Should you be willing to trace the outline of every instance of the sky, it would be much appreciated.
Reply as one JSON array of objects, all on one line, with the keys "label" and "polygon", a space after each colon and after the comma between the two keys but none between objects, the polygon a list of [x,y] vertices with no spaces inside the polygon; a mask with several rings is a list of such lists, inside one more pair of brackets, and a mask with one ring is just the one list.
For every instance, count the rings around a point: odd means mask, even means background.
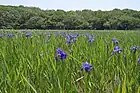
[{"label": "sky", "polygon": [[19,5],[29,6],[38,7],[42,9],[62,9],[67,11],[70,10],[81,10],[85,9],[98,10],[111,10],[115,8],[123,9],[127,8],[136,10],[140,10],[140,0],[0,0],[0,5],[14,5],[18,6]]}]

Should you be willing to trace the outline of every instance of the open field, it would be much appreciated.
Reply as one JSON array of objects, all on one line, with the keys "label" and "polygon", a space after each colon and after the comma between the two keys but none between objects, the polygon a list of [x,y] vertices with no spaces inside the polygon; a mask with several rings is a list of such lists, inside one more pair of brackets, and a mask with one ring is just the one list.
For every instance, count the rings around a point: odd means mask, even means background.
[{"label": "open field", "polygon": [[10,31],[2,31],[1,29],[0,36],[0,93],[61,93],[140,93],[140,31],[106,31],[102,30],[98,31],[70,31],[66,32],[62,31],[30,31]]}]

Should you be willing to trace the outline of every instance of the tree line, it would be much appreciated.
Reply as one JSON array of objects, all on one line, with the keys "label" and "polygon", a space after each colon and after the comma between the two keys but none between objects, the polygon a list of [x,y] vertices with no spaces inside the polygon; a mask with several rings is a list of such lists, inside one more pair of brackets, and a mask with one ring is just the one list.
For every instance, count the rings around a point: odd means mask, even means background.
[{"label": "tree line", "polygon": [[91,29],[104,30],[102,29],[124,30],[139,29],[140,27],[140,11],[138,11],[130,9],[125,9],[121,10],[119,9],[115,9],[108,11],[100,11],[102,10],[94,11],[85,9],[85,10],[68,11],[60,10],[61,9],[55,10],[41,10],[40,8],[34,7],[26,7],[21,5],[19,6],[8,6],[0,5],[0,29],[65,29],[69,30],[74,29],[72,30],[83,29]]}]

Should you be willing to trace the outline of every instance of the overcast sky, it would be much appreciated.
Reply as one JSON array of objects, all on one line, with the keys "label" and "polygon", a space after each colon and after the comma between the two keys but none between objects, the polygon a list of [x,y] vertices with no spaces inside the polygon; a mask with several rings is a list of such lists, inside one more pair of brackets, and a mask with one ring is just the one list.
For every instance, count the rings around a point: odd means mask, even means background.
[{"label": "overcast sky", "polygon": [[42,9],[55,9],[72,10],[80,10],[84,9],[101,10],[111,10],[115,8],[123,9],[126,8],[137,10],[140,10],[140,0],[0,0],[0,5],[18,5],[31,6],[38,7]]}]

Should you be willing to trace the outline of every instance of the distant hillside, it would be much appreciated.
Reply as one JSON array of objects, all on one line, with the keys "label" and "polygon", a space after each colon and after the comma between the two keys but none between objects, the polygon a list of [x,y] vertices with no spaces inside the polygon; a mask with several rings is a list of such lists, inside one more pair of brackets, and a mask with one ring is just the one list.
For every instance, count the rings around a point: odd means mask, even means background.
[{"label": "distant hillside", "polygon": [[133,10],[129,9],[125,9],[121,10],[120,9],[116,9],[109,11],[105,11],[97,10],[99,11],[86,10],[78,11],[80,10],[74,11],[55,10],[42,10],[39,8],[33,7],[15,6],[6,6],[0,5],[0,29],[115,29],[122,30],[135,29],[139,29],[140,27],[140,11]]}]

